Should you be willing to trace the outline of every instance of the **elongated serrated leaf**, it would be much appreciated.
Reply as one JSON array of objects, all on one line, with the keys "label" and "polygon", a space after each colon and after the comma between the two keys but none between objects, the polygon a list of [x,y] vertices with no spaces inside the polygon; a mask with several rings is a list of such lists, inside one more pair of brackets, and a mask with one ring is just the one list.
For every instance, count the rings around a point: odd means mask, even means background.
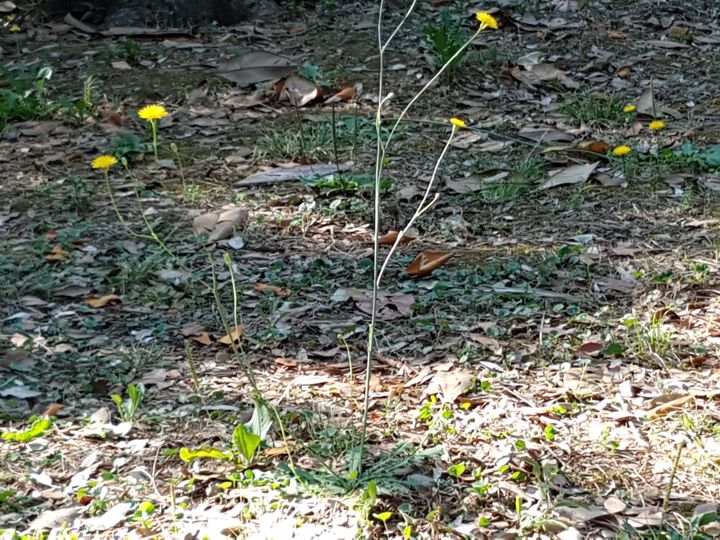
[{"label": "elongated serrated leaf", "polygon": [[180,449],[179,455],[182,460],[188,463],[190,463],[196,459],[205,458],[217,459],[225,461],[229,461],[232,456],[228,453],[216,448],[201,448],[193,450],[186,447]]}]

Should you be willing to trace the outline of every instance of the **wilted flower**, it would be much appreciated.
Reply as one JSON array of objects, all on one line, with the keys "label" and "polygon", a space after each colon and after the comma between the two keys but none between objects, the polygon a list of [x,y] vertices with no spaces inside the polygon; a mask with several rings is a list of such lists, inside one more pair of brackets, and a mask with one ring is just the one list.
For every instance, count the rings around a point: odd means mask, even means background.
[{"label": "wilted flower", "polygon": [[159,120],[163,118],[168,115],[167,111],[162,105],[153,104],[144,107],[138,111],[138,115],[143,119],[151,122]]},{"label": "wilted flower", "polygon": [[118,163],[118,159],[114,156],[108,155],[102,155],[97,157],[92,161],[91,166],[94,170],[95,169],[107,170]]},{"label": "wilted flower", "polygon": [[487,27],[496,30],[500,27],[499,26],[497,19],[488,12],[477,12],[476,15],[477,20],[481,23],[481,29]]},{"label": "wilted flower", "polygon": [[664,121],[660,120],[657,120],[650,122],[648,126],[651,130],[655,131],[659,131],[665,128],[665,124]]},{"label": "wilted flower", "polygon": [[454,117],[450,119],[451,124],[457,128],[467,128],[467,124],[462,120],[456,117]]},{"label": "wilted flower", "polygon": [[631,148],[629,146],[625,145],[621,145],[613,149],[612,154],[618,157],[620,157],[625,156],[631,152]]},{"label": "wilted flower", "polygon": [[626,113],[636,112],[636,106],[631,104],[627,105],[622,110]]}]

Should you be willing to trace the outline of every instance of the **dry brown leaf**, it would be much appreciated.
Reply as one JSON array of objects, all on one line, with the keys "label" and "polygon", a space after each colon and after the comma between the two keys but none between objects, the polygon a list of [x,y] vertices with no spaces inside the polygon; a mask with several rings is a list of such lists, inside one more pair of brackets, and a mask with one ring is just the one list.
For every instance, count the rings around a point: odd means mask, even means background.
[{"label": "dry brown leaf", "polygon": [[44,415],[47,417],[55,416],[59,411],[63,409],[64,405],[58,403],[54,403],[49,405],[45,411]]},{"label": "dry brown leaf", "polygon": [[49,261],[58,261],[66,259],[69,255],[69,253],[63,249],[60,244],[56,244],[53,248],[50,254],[46,255],[45,259]]},{"label": "dry brown leaf", "polygon": [[254,289],[259,292],[263,293],[268,291],[273,293],[278,296],[284,298],[291,296],[292,292],[290,289],[268,284],[262,283],[254,283]]},{"label": "dry brown leaf", "polygon": [[350,86],[342,89],[329,99],[327,100],[328,102],[339,101],[349,101],[354,99],[358,96],[355,87]]},{"label": "dry brown leaf", "polygon": [[454,255],[452,253],[442,252],[424,251],[419,254],[406,269],[406,272],[413,277],[424,277],[430,275],[433,271],[441,266]]},{"label": "dry brown leaf", "polygon": [[602,141],[589,141],[578,144],[575,149],[577,150],[594,154],[598,154],[604,157],[608,153],[610,149],[610,145]]},{"label": "dry brown leaf", "polygon": [[[379,244],[385,246],[392,246],[395,242],[400,232],[392,230],[387,233],[379,238]],[[409,232],[404,234],[399,243],[401,245],[407,244],[411,242],[418,237],[413,233]]]},{"label": "dry brown leaf", "polygon": [[681,410],[685,405],[695,399],[690,395],[686,395],[661,404],[648,411],[647,416],[648,419],[658,419],[667,415],[675,411]]},{"label": "dry brown leaf", "polygon": [[227,345],[238,344],[243,341],[244,331],[244,327],[241,325],[237,325],[229,334],[219,339],[218,342]]},{"label": "dry brown leaf", "polygon": [[212,344],[212,339],[208,333],[207,332],[203,332],[203,333],[196,335],[192,336],[190,339],[199,343],[203,345],[208,346]]},{"label": "dry brown leaf", "polygon": [[292,368],[297,368],[298,366],[298,361],[292,358],[282,357],[277,357],[274,362],[285,367]]},{"label": "dry brown leaf", "polygon": [[598,356],[605,348],[605,344],[598,342],[586,342],[579,346],[575,354],[593,357]]},{"label": "dry brown leaf", "polygon": [[108,304],[116,302],[121,302],[122,300],[120,296],[115,294],[108,294],[110,295],[99,296],[101,297],[94,296],[90,296],[85,299],[86,304],[94,308],[102,308],[107,306]]}]

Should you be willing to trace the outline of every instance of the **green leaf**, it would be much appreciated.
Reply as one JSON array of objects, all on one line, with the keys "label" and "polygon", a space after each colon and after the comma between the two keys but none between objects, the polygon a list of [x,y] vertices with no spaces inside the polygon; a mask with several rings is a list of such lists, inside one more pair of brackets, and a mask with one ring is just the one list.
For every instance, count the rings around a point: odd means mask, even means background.
[{"label": "green leaf", "polygon": [[462,463],[451,466],[448,471],[450,475],[457,478],[458,477],[462,476],[466,469],[466,466]]},{"label": "green leaf", "polygon": [[375,514],[372,516],[384,523],[392,517],[393,513],[388,511],[377,514]]},{"label": "green leaf", "polygon": [[708,165],[714,167],[720,166],[720,145],[717,145],[706,149],[699,153],[698,157],[702,160]]},{"label": "green leaf", "polygon": [[51,419],[44,417],[35,420],[27,430],[20,432],[3,432],[0,436],[3,440],[10,442],[16,442],[27,443],[45,434],[49,430],[53,423]]},{"label": "green leaf", "polygon": [[606,348],[602,350],[601,354],[605,356],[618,356],[623,354],[624,350],[623,346],[617,342],[613,342],[606,347]]},{"label": "green leaf", "polygon": [[245,458],[246,462],[250,462],[254,456],[261,442],[261,437],[248,431],[243,424],[239,424],[235,429],[233,435],[233,443],[234,449],[240,453]]},{"label": "green leaf", "polygon": [[190,463],[196,459],[203,458],[219,459],[225,461],[230,461],[232,456],[228,453],[216,448],[209,447],[192,450],[186,447],[182,447],[179,452],[179,455],[182,460],[188,463]]},{"label": "green leaf", "polygon": [[138,509],[141,513],[148,514],[152,514],[155,510],[155,506],[152,502],[148,501],[144,501],[139,504]]}]

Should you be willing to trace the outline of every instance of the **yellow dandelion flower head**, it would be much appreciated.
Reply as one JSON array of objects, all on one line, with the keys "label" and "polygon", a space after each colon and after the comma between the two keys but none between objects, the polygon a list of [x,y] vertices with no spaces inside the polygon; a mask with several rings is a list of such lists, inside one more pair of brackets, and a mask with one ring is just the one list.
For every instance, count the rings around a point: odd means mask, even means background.
[{"label": "yellow dandelion flower head", "polygon": [[101,155],[92,160],[91,166],[93,169],[97,169],[106,170],[117,164],[119,162],[115,156],[107,155]]},{"label": "yellow dandelion flower head", "polygon": [[661,120],[656,120],[651,122],[650,122],[648,126],[651,130],[655,131],[659,131],[665,128],[665,122]]},{"label": "yellow dandelion flower head", "polygon": [[477,20],[481,23],[481,29],[486,28],[490,28],[496,30],[499,28],[499,24],[496,18],[487,12],[477,12],[476,15]]},{"label": "yellow dandelion flower head", "polygon": [[21,27],[15,24],[11,26],[10,25],[9,31],[12,33],[17,33],[21,32]]},{"label": "yellow dandelion flower head", "polygon": [[636,106],[631,104],[627,105],[622,110],[626,113],[636,112]]},{"label": "yellow dandelion flower head", "polygon": [[454,117],[450,119],[451,124],[457,128],[467,128],[467,123],[462,120],[456,117]]},{"label": "yellow dandelion flower head", "polygon": [[631,152],[631,148],[629,146],[625,145],[620,145],[613,149],[612,153],[616,156],[619,157],[625,156]]},{"label": "yellow dandelion flower head", "polygon": [[163,106],[155,104],[151,104],[144,107],[138,111],[138,115],[143,119],[151,122],[159,120],[163,118],[169,114]]}]

